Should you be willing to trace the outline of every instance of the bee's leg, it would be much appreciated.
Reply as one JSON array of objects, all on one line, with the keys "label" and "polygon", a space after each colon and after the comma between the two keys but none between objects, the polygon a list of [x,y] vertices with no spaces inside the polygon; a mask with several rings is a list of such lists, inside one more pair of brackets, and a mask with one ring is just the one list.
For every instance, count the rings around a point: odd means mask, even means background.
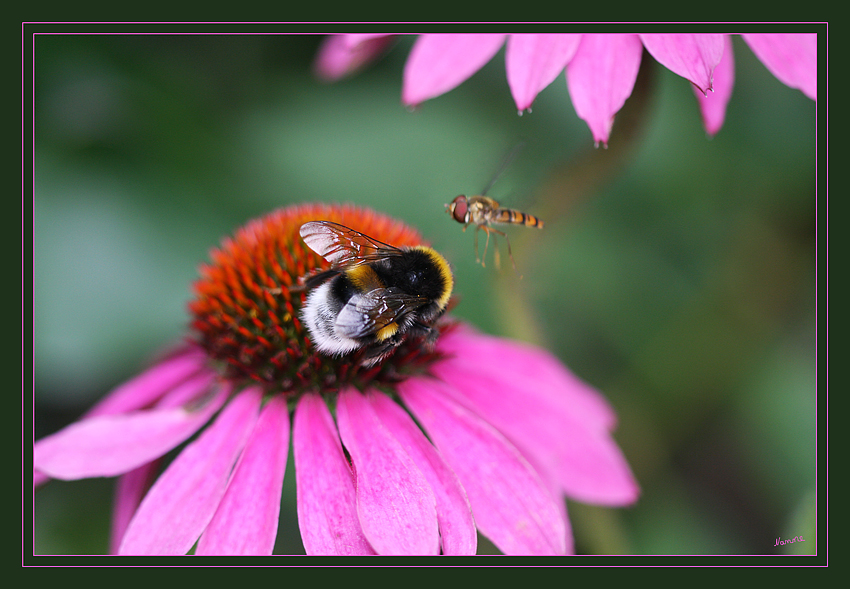
[{"label": "bee's leg", "polygon": [[383,342],[366,347],[360,362],[361,366],[370,367],[380,362],[392,354],[400,342],[393,337]]},{"label": "bee's leg", "polygon": [[342,272],[337,268],[331,268],[311,275],[308,275],[299,279],[300,284],[290,287],[291,292],[299,292],[307,289],[311,289],[317,286]]},{"label": "bee's leg", "polygon": [[307,285],[303,283],[298,283],[285,287],[264,287],[263,290],[267,292],[273,296],[279,296],[283,295],[284,291],[291,293],[296,294],[304,292],[308,289]]},{"label": "bee's leg", "polygon": [[409,332],[411,336],[416,337],[423,338],[425,345],[431,349],[434,345],[439,335],[439,331],[432,327],[416,320],[410,327]]},{"label": "bee's leg", "polygon": [[[297,294],[306,292],[309,288],[307,284],[303,283],[297,283],[288,287],[288,292],[293,294]],[[273,295],[278,294],[282,294],[283,290],[282,287],[278,289],[269,289]],[[276,290],[278,292],[272,292]]]}]

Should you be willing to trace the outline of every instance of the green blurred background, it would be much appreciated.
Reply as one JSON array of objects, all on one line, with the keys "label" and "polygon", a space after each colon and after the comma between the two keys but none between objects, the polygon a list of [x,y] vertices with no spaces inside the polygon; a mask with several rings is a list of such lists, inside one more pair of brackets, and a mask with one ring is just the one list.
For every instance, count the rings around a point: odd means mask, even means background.
[{"label": "green blurred background", "polygon": [[[34,216],[35,434],[39,438],[66,425],[185,332],[190,284],[210,248],[249,219],[289,203],[345,201],[372,207],[414,224],[453,263],[460,302],[453,313],[486,332],[524,339],[546,347],[610,399],[620,418],[616,436],[643,490],[639,503],[625,510],[568,503],[580,554],[774,554],[815,552],[816,316],[815,102],[776,81],[742,41],[735,37],[736,82],[725,125],[716,137],[707,139],[691,86],[644,54],[641,83],[614,124],[609,149],[593,149],[591,134],[572,108],[562,75],[538,96],[531,112],[518,117],[507,86],[503,52],[462,86],[410,112],[400,104],[402,68],[413,39],[402,37],[387,55],[356,76],[334,84],[319,83],[310,71],[321,37],[309,36],[36,36],[35,40],[35,183]],[[113,479],[52,482],[35,492],[35,554],[106,553]],[[465,233],[442,210],[456,194],[477,193],[488,183],[505,153],[521,140],[527,144],[488,194],[546,220],[545,230],[508,229],[518,270],[513,272],[501,241],[502,269],[475,264],[472,230]],[[303,554],[295,512],[295,488],[290,457],[276,554]],[[776,548],[776,538],[806,540]]]}]

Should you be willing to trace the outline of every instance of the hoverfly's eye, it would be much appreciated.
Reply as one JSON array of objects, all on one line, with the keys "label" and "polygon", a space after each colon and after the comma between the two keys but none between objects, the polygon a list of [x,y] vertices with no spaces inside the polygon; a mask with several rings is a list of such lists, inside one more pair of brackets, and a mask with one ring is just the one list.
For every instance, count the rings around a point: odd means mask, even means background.
[{"label": "hoverfly's eye", "polygon": [[467,197],[463,195],[458,195],[452,202],[452,215],[455,220],[461,223],[465,223],[467,221],[468,205]]}]

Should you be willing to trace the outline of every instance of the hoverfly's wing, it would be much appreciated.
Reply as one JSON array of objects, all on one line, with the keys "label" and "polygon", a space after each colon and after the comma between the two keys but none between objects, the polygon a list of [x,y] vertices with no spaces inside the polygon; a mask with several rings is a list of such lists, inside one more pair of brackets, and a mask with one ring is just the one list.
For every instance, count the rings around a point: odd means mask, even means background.
[{"label": "hoverfly's wing", "polygon": [[335,269],[354,266],[376,261],[390,256],[399,255],[402,250],[384,243],[342,225],[328,221],[315,221],[303,224],[300,229],[300,235],[308,247],[332,264]]},{"label": "hoverfly's wing", "polygon": [[388,325],[401,320],[407,315],[428,302],[427,298],[405,293],[393,287],[388,288],[379,288],[363,294],[353,296],[340,312],[335,322],[336,329],[341,335],[351,338],[358,338],[373,335]]},{"label": "hoverfly's wing", "polygon": [[512,147],[508,153],[504,157],[499,167],[488,184],[480,194],[481,196],[486,195],[500,177],[524,147],[525,143],[524,141],[520,141],[519,143]]}]

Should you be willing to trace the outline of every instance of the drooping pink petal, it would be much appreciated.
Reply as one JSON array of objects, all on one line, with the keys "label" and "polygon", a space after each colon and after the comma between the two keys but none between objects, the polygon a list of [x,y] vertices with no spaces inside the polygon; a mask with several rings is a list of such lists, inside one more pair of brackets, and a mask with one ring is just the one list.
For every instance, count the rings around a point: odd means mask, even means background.
[{"label": "drooping pink petal", "polygon": [[415,106],[453,89],[485,65],[498,51],[504,42],[506,36],[502,34],[423,34],[417,39],[406,62],[403,77],[402,101],[404,105]]},{"label": "drooping pink petal", "polygon": [[392,41],[390,36],[383,34],[348,34],[344,35],[332,35],[325,38],[320,48],[314,64],[314,72],[320,78],[326,81],[335,81],[355,73],[383,53]]},{"label": "drooping pink petal", "polygon": [[499,369],[485,364],[463,366],[442,362],[434,366],[434,374],[451,384],[444,391],[461,404],[471,409],[511,440],[535,465],[544,468],[569,497],[582,501],[610,505],[632,504],[638,497],[638,488],[623,455],[606,430],[595,426],[579,412],[561,405],[535,394],[535,388],[546,387],[556,390],[563,389],[560,382],[541,383],[532,382],[521,375],[509,380],[505,376],[502,363]]},{"label": "drooping pink petal", "polygon": [[[439,338],[436,348],[448,358],[435,366],[435,370],[464,371],[469,367],[467,358],[487,358],[491,366],[498,366],[499,373],[505,376],[504,381],[525,382],[529,384],[527,394],[534,402],[557,406],[559,411],[573,411],[589,423],[610,431],[616,427],[617,416],[607,401],[600,393],[570,372],[556,357],[546,350],[525,344],[519,341],[482,334],[464,326],[459,326]],[[446,377],[447,382],[451,382],[450,377]]]},{"label": "drooping pink petal", "polygon": [[457,477],[445,463],[437,451],[405,411],[395,402],[385,395],[380,394],[367,397],[382,422],[411,457],[422,472],[436,497],[437,514],[443,555],[475,555],[477,547],[477,536],[470,505],[466,494]]},{"label": "drooping pink petal", "polygon": [[307,394],[302,397],[295,412],[293,428],[293,451],[296,479],[298,520],[303,544],[308,555],[374,555],[375,551],[369,544],[362,532],[356,510],[354,478],[342,449],[333,419],[325,403],[319,395]]},{"label": "drooping pink petal", "polygon": [[[82,420],[36,442],[34,449],[34,468],[54,478],[69,480],[101,476],[114,476],[125,473],[163,455],[185,440],[201,427],[225,401],[230,390],[222,388],[203,405],[190,411],[182,407],[136,411],[131,413],[115,415],[100,415]],[[204,390],[211,385],[211,378],[204,374],[186,381],[180,386],[199,391]]]},{"label": "drooping pink petal", "polygon": [[693,90],[701,110],[704,127],[709,135],[713,136],[718,132],[724,123],[727,105],[731,96],[735,79],[734,57],[731,39],[730,35],[725,35],[723,56],[714,71],[713,79],[714,91],[704,94],[694,86]]},{"label": "drooping pink petal", "polygon": [[289,446],[289,416],[286,401],[280,396],[272,399],[264,407],[253,431],[240,457],[223,498],[211,521],[202,535],[195,550],[195,555],[272,555],[278,528],[281,496]]},{"label": "drooping pink petal", "polygon": [[337,35],[343,38],[347,46],[351,48],[354,48],[362,44],[367,41],[385,38],[393,36],[393,35],[385,33],[351,33],[347,34]]},{"label": "drooping pink petal", "polygon": [[742,34],[744,39],[758,58],[776,78],[789,87],[798,88],[808,97],[817,100],[817,34]]},{"label": "drooping pink petal", "polygon": [[520,112],[530,107],[538,93],[552,82],[562,72],[577,50],[581,38],[581,34],[511,34],[508,38],[506,52],[506,66],[507,80],[517,107]]},{"label": "drooping pink petal", "polygon": [[614,506],[632,505],[640,496],[640,489],[622,452],[610,435],[596,431],[581,432],[576,424],[575,435],[571,436],[571,443],[562,445],[560,459],[557,465],[558,481],[567,497],[587,503]]},{"label": "drooping pink petal", "polygon": [[120,543],[132,518],[145,494],[153,483],[162,460],[154,460],[117,478],[110,537],[110,554],[118,554]]},{"label": "drooping pink petal", "polygon": [[722,58],[724,47],[724,35],[720,34],[643,34],[639,36],[648,52],[660,63],[675,73],[687,79],[705,94],[712,89],[712,76],[714,69]]},{"label": "drooping pink petal", "polygon": [[615,116],[632,92],[639,68],[642,52],[642,46],[637,35],[605,34],[584,34],[574,57],[567,66],[567,82],[572,102],[578,116],[588,124],[596,144],[607,144]]},{"label": "drooping pink petal", "polygon": [[399,392],[404,402],[424,428],[447,463],[458,476],[467,493],[478,528],[505,554],[518,554],[549,555],[566,553],[566,524],[554,498],[537,474],[514,446],[491,426],[451,399],[451,395],[445,390],[448,386],[440,381],[417,378],[412,378],[399,384]]},{"label": "drooping pink petal", "polygon": [[396,555],[426,555],[439,553],[439,535],[436,511],[436,499],[427,481],[413,460],[380,421],[370,403],[355,389],[347,389],[340,392],[337,407],[337,417],[340,436],[351,457],[356,483],[357,510],[363,531],[370,543],[379,554]]},{"label": "drooping pink petal", "polygon": [[187,553],[210,521],[222,498],[234,465],[256,421],[261,398],[260,389],[247,389],[231,400],[216,419],[196,440],[189,444],[161,475],[144,498],[129,525],[119,548],[119,555],[179,555]]},{"label": "drooping pink petal", "polygon": [[[592,503],[619,505],[634,503],[640,491],[624,457],[608,433],[614,422],[613,413],[607,403],[595,391],[575,377],[547,353],[512,341],[474,333],[470,330],[457,329],[440,338],[438,345],[441,352],[456,350],[455,354],[432,366],[433,375],[452,385],[445,390],[458,402],[474,411],[508,437],[534,465],[544,468],[569,497]],[[477,362],[467,362],[468,357],[479,358]]]},{"label": "drooping pink petal", "polygon": [[200,349],[192,347],[160,362],[146,371],[114,389],[87,413],[86,417],[124,413],[151,406],[169,391],[191,376],[204,370],[205,356]]}]

